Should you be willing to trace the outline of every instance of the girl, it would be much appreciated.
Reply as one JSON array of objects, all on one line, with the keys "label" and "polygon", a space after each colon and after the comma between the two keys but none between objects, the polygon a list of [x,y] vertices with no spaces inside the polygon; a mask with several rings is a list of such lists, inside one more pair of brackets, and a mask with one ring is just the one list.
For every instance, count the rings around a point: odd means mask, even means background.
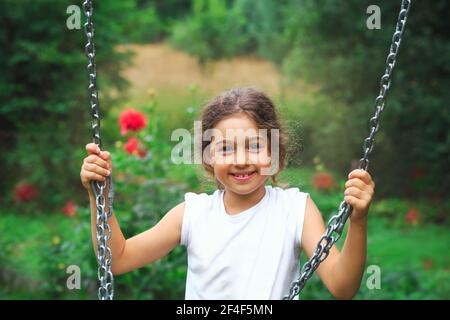
[{"label": "girl", "polygon": [[[186,246],[188,255],[188,267],[185,299],[282,299],[289,291],[290,283],[299,276],[299,256],[301,248],[311,257],[319,239],[326,229],[321,214],[308,193],[301,192],[298,188],[283,188],[278,185],[276,177],[285,166],[286,154],[286,139],[272,101],[262,93],[250,88],[238,88],[223,93],[204,107],[202,118],[202,132],[213,131],[211,141],[202,141],[203,165],[208,173],[216,180],[218,188],[213,194],[187,192],[182,202],[169,211],[155,226],[144,232],[128,239],[124,237],[114,214],[109,221],[113,233],[109,243],[113,256],[112,271],[116,276],[153,262],[169,253],[178,244]],[[339,299],[352,299],[359,287],[365,266],[368,209],[374,193],[374,183],[368,172],[354,169],[349,175],[345,187],[345,201],[353,206],[349,229],[341,252],[333,245],[328,258],[317,268],[317,273],[332,295]],[[92,239],[96,250],[95,224],[96,206],[89,180],[103,181],[111,173],[112,163],[109,152],[100,150],[94,142],[86,145],[88,155],[84,160],[80,174],[83,186],[88,190],[92,215]],[[259,132],[265,128],[269,135],[249,134],[244,137],[238,132]],[[277,170],[267,175],[269,165]],[[270,176],[273,185],[266,184]]]}]

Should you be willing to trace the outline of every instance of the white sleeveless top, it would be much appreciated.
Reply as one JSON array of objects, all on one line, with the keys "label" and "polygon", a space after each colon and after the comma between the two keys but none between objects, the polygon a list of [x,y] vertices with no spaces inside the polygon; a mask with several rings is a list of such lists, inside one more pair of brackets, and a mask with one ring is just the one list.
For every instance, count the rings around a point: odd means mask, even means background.
[{"label": "white sleeveless top", "polygon": [[284,189],[265,185],[266,192],[263,198],[254,206],[235,215],[227,215],[223,202],[224,191],[218,189],[211,195],[204,193],[198,194],[190,192],[185,194],[185,205],[180,244],[187,247],[188,265],[185,299],[209,299],[214,300],[237,299],[282,299],[289,291],[289,285],[299,276],[299,259],[307,193],[300,192],[298,188]]}]

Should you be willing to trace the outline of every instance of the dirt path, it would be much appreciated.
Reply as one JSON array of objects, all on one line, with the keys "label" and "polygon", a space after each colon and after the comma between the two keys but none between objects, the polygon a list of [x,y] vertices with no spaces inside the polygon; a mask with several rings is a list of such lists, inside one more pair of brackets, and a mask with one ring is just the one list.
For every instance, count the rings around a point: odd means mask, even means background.
[{"label": "dirt path", "polygon": [[232,59],[213,62],[202,68],[195,57],[174,49],[165,44],[150,44],[148,45],[128,45],[124,48],[132,50],[135,54],[132,60],[133,65],[124,71],[123,76],[131,82],[130,95],[138,95],[152,87],[157,90],[170,88],[185,90],[195,84],[204,92],[215,94],[220,92],[227,88],[238,86],[253,86],[270,94],[278,94],[281,75],[274,65],[266,61],[251,57],[236,57]]}]

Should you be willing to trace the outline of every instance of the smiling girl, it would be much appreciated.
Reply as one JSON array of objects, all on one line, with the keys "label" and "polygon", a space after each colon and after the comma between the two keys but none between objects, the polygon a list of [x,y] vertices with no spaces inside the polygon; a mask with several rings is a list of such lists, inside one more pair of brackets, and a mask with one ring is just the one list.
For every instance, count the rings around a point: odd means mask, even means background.
[{"label": "smiling girl", "polygon": [[[273,102],[263,93],[251,88],[237,88],[225,92],[212,100],[204,107],[201,121],[203,133],[212,132],[211,139],[202,141],[203,167],[216,180],[217,188],[212,194],[187,192],[183,201],[170,210],[157,224],[146,231],[127,239],[123,236],[115,215],[110,218],[112,236],[109,242],[113,257],[112,272],[117,275],[142,267],[163,257],[178,245],[186,246],[188,255],[188,267],[185,299],[281,299],[288,293],[290,284],[299,276],[299,256],[302,249],[309,257],[313,254],[315,247],[325,230],[325,226],[321,213],[309,195],[295,187],[289,188],[280,187],[276,178],[286,165],[286,138]],[[345,187],[345,201],[353,207],[348,232],[341,252],[333,245],[328,257],[317,269],[319,277],[334,297],[341,299],[351,299],[359,288],[365,265],[367,233],[367,217],[375,186],[371,176],[365,170],[354,170],[349,175]],[[88,155],[83,162],[80,175],[83,186],[88,190],[92,216],[92,238],[95,249],[96,204],[90,184],[90,180],[104,181],[111,172],[112,164],[110,152],[99,150],[96,144],[91,143],[86,146]]]}]

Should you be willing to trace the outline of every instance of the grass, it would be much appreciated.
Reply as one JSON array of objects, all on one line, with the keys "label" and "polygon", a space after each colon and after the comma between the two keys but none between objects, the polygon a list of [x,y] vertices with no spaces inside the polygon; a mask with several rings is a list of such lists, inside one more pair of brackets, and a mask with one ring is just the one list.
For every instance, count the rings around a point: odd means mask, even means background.
[{"label": "grass", "polygon": [[[382,290],[369,290],[364,286],[368,273],[364,278],[360,292],[356,298],[365,299],[400,299],[411,298],[415,299],[450,298],[450,263],[447,246],[450,241],[450,235],[446,227],[434,225],[423,225],[398,227],[398,224],[391,224],[388,219],[377,216],[370,216],[369,221],[368,252],[368,265],[378,265],[382,273]],[[0,257],[1,269],[23,275],[25,286],[14,287],[11,283],[1,284],[0,297],[6,299],[18,299],[27,298],[27,282],[44,282],[49,280],[44,261],[50,253],[45,251],[55,240],[68,243],[79,242],[76,248],[90,246],[90,237],[88,229],[78,232],[82,219],[88,219],[87,215],[69,218],[61,214],[54,214],[31,217],[11,212],[2,212],[0,219],[1,246],[5,249]],[[294,186],[298,186],[302,191],[309,192],[318,205],[322,212],[336,208],[341,198],[341,189],[328,193],[322,193],[312,188],[310,183],[313,171],[307,168],[299,169],[287,168],[280,178]],[[331,297],[315,275],[304,291],[303,299],[327,299]],[[75,253],[71,256],[61,255],[61,262],[54,256],[51,263],[71,264],[63,259],[74,261],[82,258],[82,254]],[[39,296],[39,292],[35,292],[33,297],[46,299],[46,296]],[[342,238],[339,247],[344,242]]]},{"label": "grass", "polygon": [[[126,105],[115,105],[109,117],[115,118],[126,106],[140,108],[148,103],[149,95],[155,94],[158,102],[156,110],[164,123],[164,129],[169,133],[176,128],[192,128],[192,116],[185,112],[191,106],[197,114],[203,102],[228,87],[249,85],[247,75],[252,75],[251,83],[269,93],[282,108],[296,106],[300,97],[298,92],[310,92],[311,88],[300,90],[298,86],[282,99],[279,85],[280,75],[271,65],[259,60],[234,59],[230,61],[221,61],[202,70],[194,59],[162,45],[134,47],[137,53],[134,66],[124,74],[132,83],[131,95]],[[65,270],[54,265],[83,262],[84,277],[89,279],[95,285],[95,270],[87,264],[88,256],[93,258],[90,237],[88,208],[79,211],[79,217],[69,218],[61,214],[29,216],[3,210],[0,215],[0,299],[52,298],[53,296],[67,298],[64,291],[51,291],[52,287],[65,279]],[[369,216],[368,255],[368,265],[378,265],[382,273],[382,290],[368,290],[365,284],[368,274],[363,280],[361,289],[356,298],[363,299],[416,299],[450,299],[450,263],[447,246],[450,240],[447,227],[429,224],[405,225],[404,214],[399,208],[408,208],[410,204],[400,199],[375,200]],[[335,175],[336,187],[328,192],[315,190],[311,183],[314,172],[313,168],[286,168],[280,175],[279,180],[310,194],[326,220],[336,210],[342,199],[345,177],[341,175]],[[331,298],[317,276],[313,276],[302,294],[303,299],[327,299]],[[107,120],[105,130],[117,131],[116,122]],[[39,290],[39,283],[46,283],[52,296]],[[214,183],[206,183],[203,188],[207,193],[215,189]],[[387,208],[394,212],[395,218],[382,216]],[[183,176],[176,170],[183,170],[183,166],[177,166],[173,177]],[[82,293],[78,298],[94,298],[90,293]],[[179,268],[165,267],[176,272],[176,277],[181,277]],[[12,281],[8,277],[20,275],[20,282]],[[66,248],[64,252],[55,252],[54,247]],[[224,81],[230,79],[229,74],[233,74],[232,83]],[[133,285],[127,283],[127,288],[133,289]],[[64,246],[53,244],[60,241]],[[337,245],[342,246],[344,238]],[[197,173],[202,174],[202,168]],[[397,204],[394,209],[391,204]]]}]

